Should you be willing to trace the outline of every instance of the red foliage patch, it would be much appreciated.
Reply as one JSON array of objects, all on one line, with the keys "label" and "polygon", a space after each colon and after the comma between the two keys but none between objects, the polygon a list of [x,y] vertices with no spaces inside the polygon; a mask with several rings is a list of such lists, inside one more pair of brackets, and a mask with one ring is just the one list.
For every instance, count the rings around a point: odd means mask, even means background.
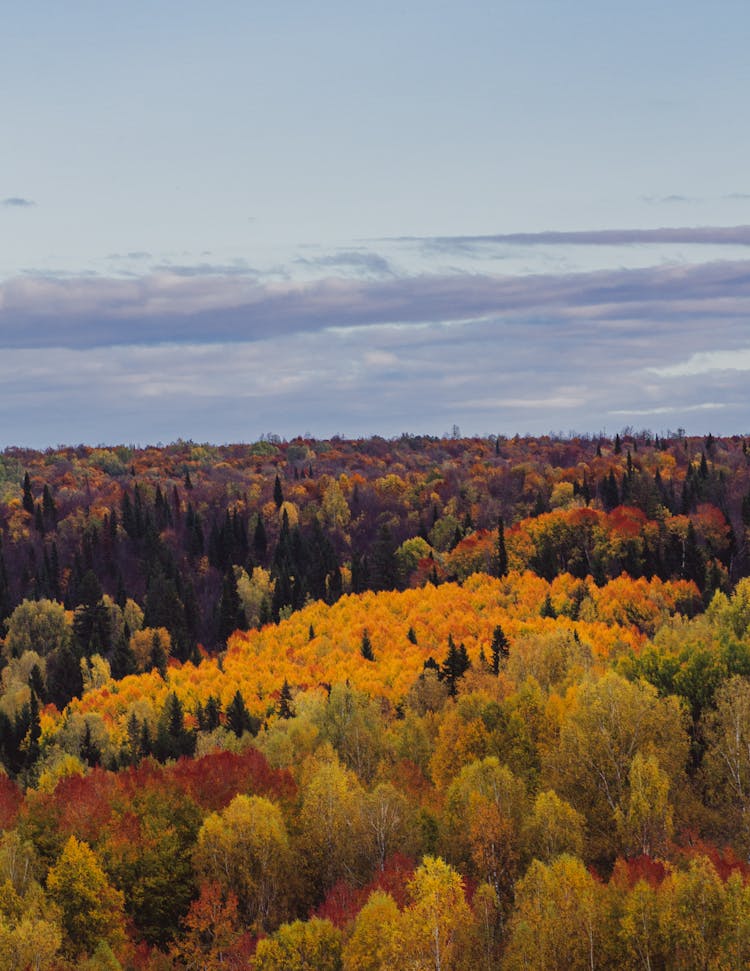
[{"label": "red foliage patch", "polygon": [[0,829],[6,829],[10,828],[14,825],[23,797],[21,790],[11,779],[4,775],[0,775]]},{"label": "red foliage patch", "polygon": [[384,868],[377,871],[370,882],[362,887],[356,887],[346,881],[340,881],[331,888],[322,904],[311,915],[330,920],[335,926],[342,928],[356,917],[373,891],[380,890],[391,895],[399,907],[403,908],[408,901],[407,885],[414,875],[415,863],[412,859],[401,854],[394,854],[386,859]]},{"label": "red foliage patch", "polygon": [[667,869],[664,863],[647,855],[641,855],[628,859],[617,858],[611,879],[615,885],[631,889],[640,881],[644,881],[653,888],[659,887],[667,875]]}]

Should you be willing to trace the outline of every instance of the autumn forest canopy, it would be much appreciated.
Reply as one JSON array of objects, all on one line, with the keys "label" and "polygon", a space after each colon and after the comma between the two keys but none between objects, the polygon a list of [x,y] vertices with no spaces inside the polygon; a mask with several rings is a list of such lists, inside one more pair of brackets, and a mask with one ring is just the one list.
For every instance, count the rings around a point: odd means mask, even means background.
[{"label": "autumn forest canopy", "polygon": [[747,968],[750,959],[750,456],[744,438],[661,436],[627,430],[616,436],[279,440],[219,447],[182,441],[163,447],[78,447],[0,452],[0,965],[3,969],[341,971],[403,969]]}]

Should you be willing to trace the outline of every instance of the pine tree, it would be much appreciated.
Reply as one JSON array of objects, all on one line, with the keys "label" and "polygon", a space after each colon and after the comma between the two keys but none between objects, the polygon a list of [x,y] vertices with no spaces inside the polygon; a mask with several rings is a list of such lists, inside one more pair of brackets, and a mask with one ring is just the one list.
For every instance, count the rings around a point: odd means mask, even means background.
[{"label": "pine tree", "polygon": [[293,708],[291,689],[286,678],[281,689],[279,701],[279,718],[288,719],[292,717],[294,713]]},{"label": "pine tree", "polygon": [[246,730],[252,735],[256,735],[260,727],[260,721],[249,713],[241,693],[238,689],[226,711],[226,722],[227,728],[234,732],[237,737],[241,737]]},{"label": "pine tree", "polygon": [[440,669],[439,678],[445,682],[451,697],[455,697],[457,693],[457,682],[463,676],[470,666],[467,652],[463,643],[456,647],[453,637],[449,634],[447,656]]},{"label": "pine tree", "polygon": [[277,473],[275,477],[273,493],[273,498],[277,509],[280,509],[284,501],[283,491],[280,479]]},{"label": "pine tree", "polygon": [[501,626],[497,625],[494,630],[491,648],[491,664],[493,675],[498,676],[501,665],[508,659],[510,652],[508,640]]},{"label": "pine tree", "polygon": [[92,768],[101,764],[101,749],[95,742],[92,737],[90,723],[86,721],[82,738],[80,743],[79,754],[82,761]]},{"label": "pine tree", "polygon": [[42,504],[43,513],[46,523],[50,528],[54,527],[56,520],[57,513],[56,508],[49,486],[45,484],[43,489]]},{"label": "pine tree", "polygon": [[186,729],[184,721],[184,710],[181,702],[175,693],[170,693],[167,697],[159,722],[155,750],[156,757],[161,761],[194,755],[197,740],[194,732]]},{"label": "pine tree", "polygon": [[35,504],[28,472],[26,472],[23,481],[23,491],[22,506],[25,511],[32,515],[34,514]]},{"label": "pine tree", "polygon": [[540,608],[540,617],[555,618],[557,615],[553,606],[550,594],[548,592],[545,597]]},{"label": "pine tree", "polygon": [[150,670],[156,669],[163,680],[166,676],[167,670],[167,656],[163,646],[159,632],[154,630],[151,647],[148,666]]},{"label": "pine tree", "polygon": [[496,575],[501,578],[507,575],[508,571],[508,563],[504,531],[504,521],[502,516],[498,517],[498,536],[496,556]]},{"label": "pine tree", "polygon": [[234,631],[240,629],[245,629],[247,625],[245,615],[242,609],[237,587],[237,581],[232,567],[225,572],[219,607],[217,638],[219,642],[225,643]]},{"label": "pine tree", "polygon": [[221,722],[221,706],[218,698],[213,695],[210,695],[205,705],[204,712],[205,730],[212,731],[219,727]]},{"label": "pine tree", "polygon": [[265,562],[268,544],[266,532],[262,515],[258,512],[253,538],[253,546],[256,556],[261,563]]},{"label": "pine tree", "polygon": [[367,630],[366,628],[363,632],[360,649],[361,654],[364,659],[371,662],[374,661],[374,655],[371,641]]}]

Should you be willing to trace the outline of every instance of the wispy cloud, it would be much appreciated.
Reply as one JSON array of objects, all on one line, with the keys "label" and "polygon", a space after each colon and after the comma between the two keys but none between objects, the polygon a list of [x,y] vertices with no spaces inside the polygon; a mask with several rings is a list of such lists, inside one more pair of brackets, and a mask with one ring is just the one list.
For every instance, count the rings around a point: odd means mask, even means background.
[{"label": "wispy cloud", "polygon": [[299,257],[295,259],[295,264],[314,269],[329,269],[350,270],[375,276],[394,276],[395,272],[390,262],[383,256],[377,253],[357,250],[348,250],[317,257]]},{"label": "wispy cloud", "polygon": [[650,205],[667,205],[691,203],[699,201],[698,199],[680,194],[670,194],[659,196],[641,196],[642,201]]},{"label": "wispy cloud", "polygon": [[21,197],[14,196],[10,197],[6,197],[0,201],[0,205],[10,208],[31,208],[36,206],[36,203],[32,200]]},{"label": "wispy cloud", "polygon": [[580,246],[618,246],[666,244],[725,246],[729,245],[750,246],[750,225],[741,225],[732,227],[698,227],[564,231],[546,231],[531,233],[420,237],[397,237],[390,241],[418,243],[437,249],[460,250],[469,247],[493,245],[533,246],[541,245]]},{"label": "wispy cloud", "polygon": [[691,377],[717,371],[750,371],[750,347],[730,350],[714,350],[697,352],[685,360],[670,365],[648,368],[652,373],[664,377]]}]

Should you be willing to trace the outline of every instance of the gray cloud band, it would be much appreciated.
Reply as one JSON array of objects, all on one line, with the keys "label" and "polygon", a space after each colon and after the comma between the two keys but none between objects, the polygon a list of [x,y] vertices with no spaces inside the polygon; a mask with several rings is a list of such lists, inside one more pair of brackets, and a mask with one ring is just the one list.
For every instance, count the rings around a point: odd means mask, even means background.
[{"label": "gray cloud band", "polygon": [[494,276],[476,274],[426,275],[380,280],[327,279],[308,283],[260,284],[246,277],[222,274],[187,278],[165,273],[130,279],[61,279],[26,277],[13,279],[0,286],[0,348],[53,347],[80,348],[115,345],[213,341],[232,342],[256,341],[284,334],[314,333],[334,327],[339,328],[460,322],[491,318],[508,320],[560,318],[580,325],[632,319],[645,326],[657,321],[664,325],[697,317],[732,318],[750,313],[750,261],[728,261],[560,275]]}]

